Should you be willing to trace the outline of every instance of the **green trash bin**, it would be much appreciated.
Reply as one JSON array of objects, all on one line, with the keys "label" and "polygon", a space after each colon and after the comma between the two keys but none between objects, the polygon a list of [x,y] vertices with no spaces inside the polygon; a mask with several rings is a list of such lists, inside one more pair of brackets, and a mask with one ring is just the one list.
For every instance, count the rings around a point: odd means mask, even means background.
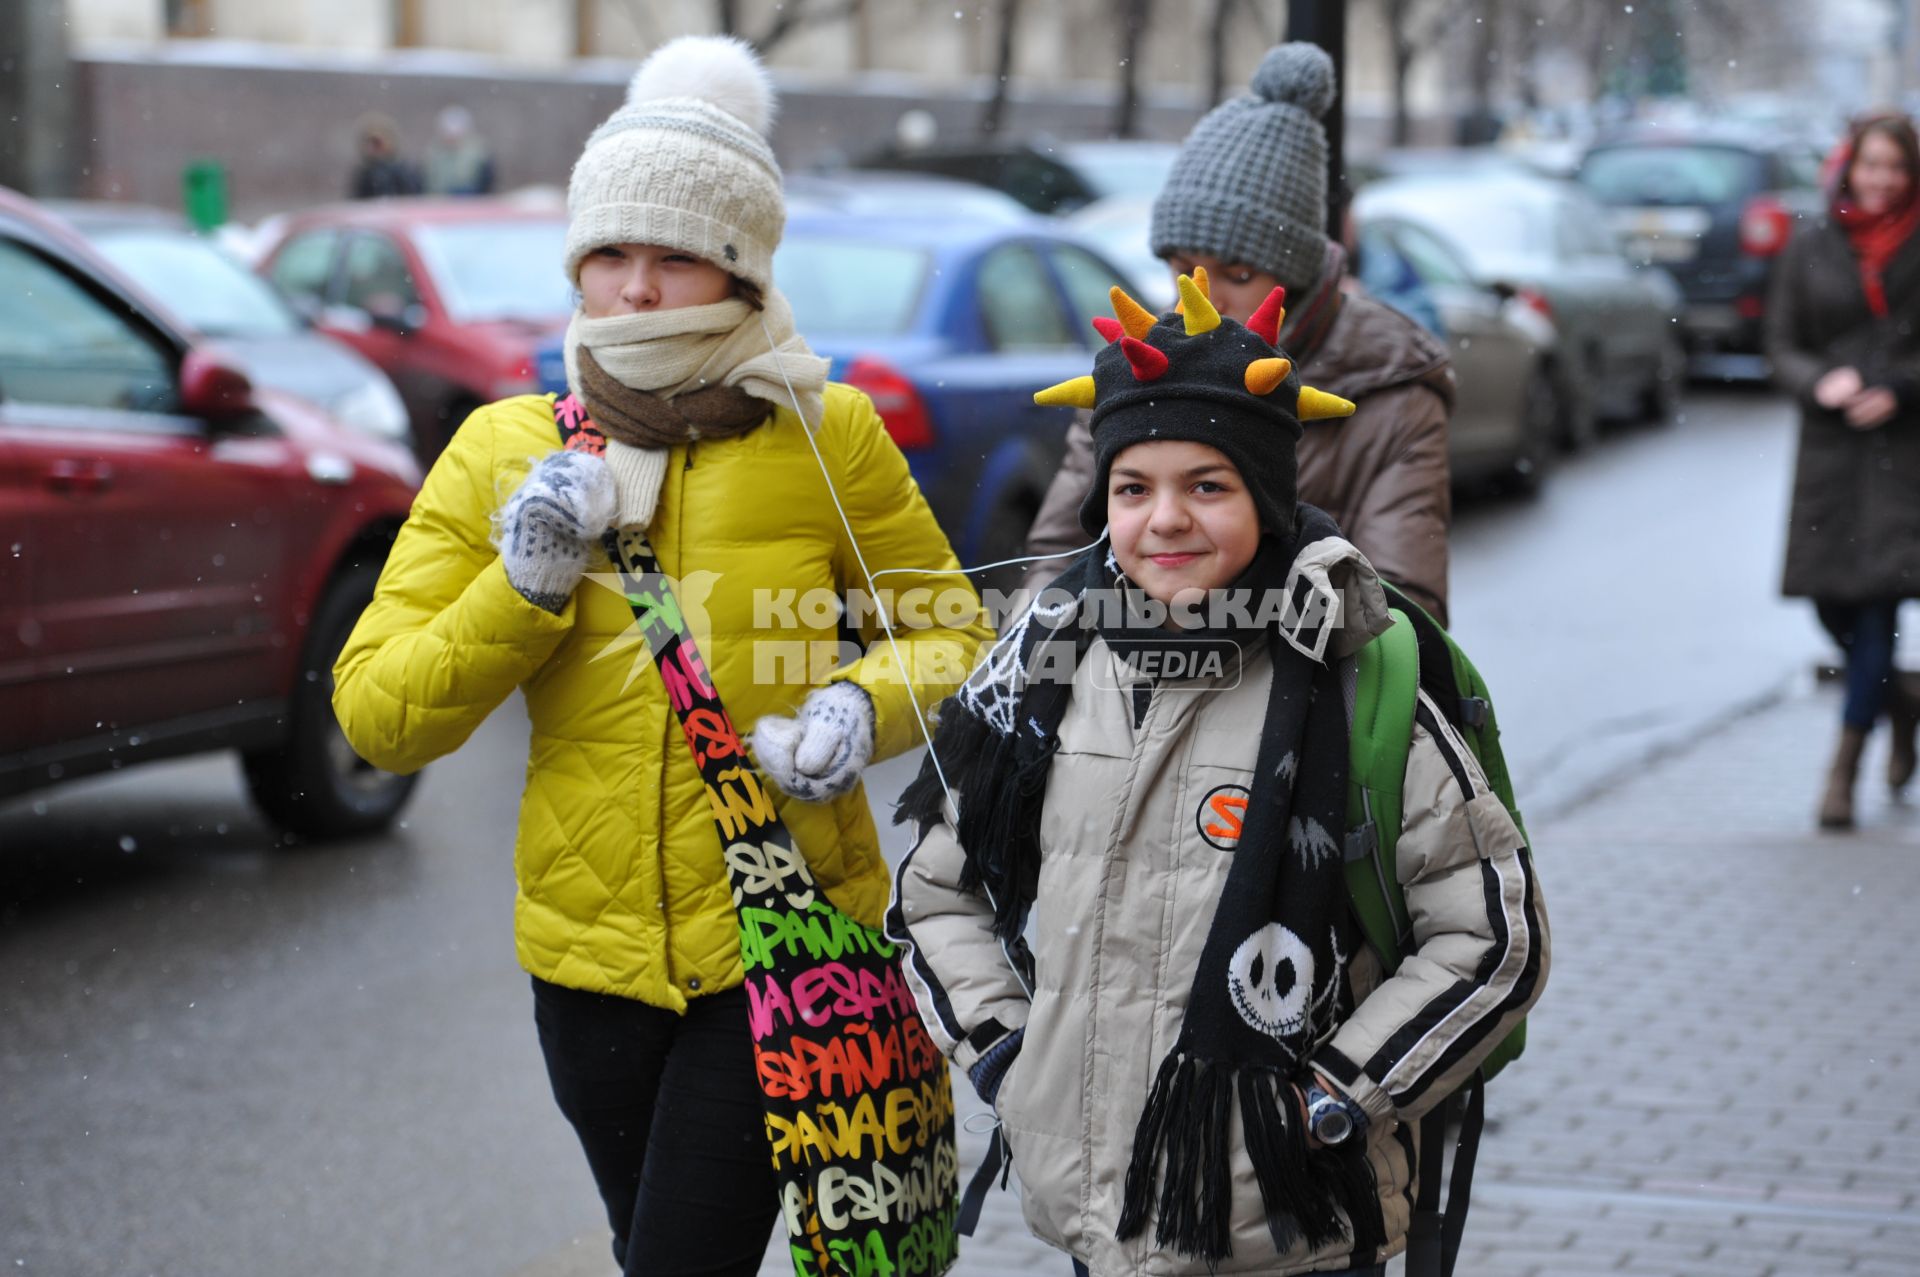
[{"label": "green trash bin", "polygon": [[227,180],[225,167],[214,159],[197,159],[188,163],[182,173],[182,181],[185,212],[189,221],[198,231],[210,231],[228,221]]}]

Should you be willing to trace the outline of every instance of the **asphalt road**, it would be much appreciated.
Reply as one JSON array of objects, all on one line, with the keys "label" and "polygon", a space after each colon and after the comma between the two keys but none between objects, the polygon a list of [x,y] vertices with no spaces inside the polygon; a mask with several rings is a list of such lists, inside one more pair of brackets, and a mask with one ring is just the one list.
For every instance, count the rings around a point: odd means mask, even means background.
[{"label": "asphalt road", "polygon": [[[525,754],[525,719],[512,701],[456,756],[431,767],[403,826],[387,838],[327,848],[282,848],[246,805],[234,762],[200,759],[89,781],[0,806],[0,1272],[70,1277],[514,1274],[602,1231],[597,1201],[571,1135],[547,1096],[525,982],[511,951],[511,835]],[[1541,499],[1469,504],[1456,519],[1454,626],[1494,688],[1522,803],[1536,818],[1561,811],[1781,690],[1827,649],[1805,608],[1774,597],[1793,431],[1788,407],[1762,391],[1695,393],[1679,426],[1620,433],[1556,473]],[[878,768],[869,788],[883,806],[910,770],[905,761]]]}]

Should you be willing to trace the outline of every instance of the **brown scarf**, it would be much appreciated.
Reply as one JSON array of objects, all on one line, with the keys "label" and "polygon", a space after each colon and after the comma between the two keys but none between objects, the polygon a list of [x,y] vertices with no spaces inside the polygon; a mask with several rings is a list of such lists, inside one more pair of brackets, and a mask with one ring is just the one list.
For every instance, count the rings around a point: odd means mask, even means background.
[{"label": "brown scarf", "polygon": [[727,438],[745,434],[771,416],[775,406],[735,385],[712,385],[668,399],[624,384],[603,369],[590,349],[582,345],[577,352],[580,394],[590,416],[609,439],[637,448],[665,449],[694,440]]}]

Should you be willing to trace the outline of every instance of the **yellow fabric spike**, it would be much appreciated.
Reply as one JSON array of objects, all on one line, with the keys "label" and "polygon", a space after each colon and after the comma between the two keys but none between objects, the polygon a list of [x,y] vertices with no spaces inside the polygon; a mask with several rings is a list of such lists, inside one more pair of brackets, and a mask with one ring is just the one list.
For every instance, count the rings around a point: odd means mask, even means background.
[{"label": "yellow fabric spike", "polygon": [[1356,410],[1356,405],[1347,399],[1304,385],[1299,394],[1296,412],[1297,418],[1302,421],[1351,416]]},{"label": "yellow fabric spike", "polygon": [[1086,408],[1091,409],[1095,404],[1095,383],[1092,375],[1083,375],[1046,388],[1034,394],[1034,402],[1040,406]]},{"label": "yellow fabric spike", "polygon": [[1187,335],[1198,335],[1214,330],[1220,324],[1220,315],[1190,277],[1183,275],[1178,278],[1177,284],[1182,303],[1182,313]]},{"label": "yellow fabric spike", "polygon": [[1247,390],[1256,395],[1267,395],[1284,382],[1292,370],[1291,360],[1283,357],[1270,357],[1256,360],[1249,364],[1245,370],[1244,379]]},{"label": "yellow fabric spike", "polygon": [[[1210,283],[1208,274],[1203,266],[1195,266],[1192,276],[1196,287],[1200,291],[1201,295],[1210,301]],[[1184,316],[1185,312],[1184,300],[1176,303],[1175,312]]]},{"label": "yellow fabric spike", "polygon": [[1117,284],[1110,289],[1110,299],[1116,316],[1129,336],[1142,341],[1156,322],[1155,316],[1133,299]]}]

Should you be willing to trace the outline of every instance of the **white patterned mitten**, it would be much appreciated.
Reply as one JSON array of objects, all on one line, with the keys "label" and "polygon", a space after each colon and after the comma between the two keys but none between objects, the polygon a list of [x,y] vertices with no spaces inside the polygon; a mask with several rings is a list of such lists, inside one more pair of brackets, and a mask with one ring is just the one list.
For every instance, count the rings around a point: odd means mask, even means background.
[{"label": "white patterned mitten", "polygon": [[528,601],[554,614],[561,612],[592,559],[593,550],[612,519],[617,499],[614,481],[605,463],[595,456],[563,449],[545,455],[495,516],[493,540],[512,585]]},{"label": "white patterned mitten", "polygon": [[784,793],[804,801],[820,802],[847,792],[857,783],[873,752],[875,728],[873,702],[865,690],[850,682],[839,682],[808,694],[796,718],[762,717],[752,732],[753,753],[762,768]]}]

